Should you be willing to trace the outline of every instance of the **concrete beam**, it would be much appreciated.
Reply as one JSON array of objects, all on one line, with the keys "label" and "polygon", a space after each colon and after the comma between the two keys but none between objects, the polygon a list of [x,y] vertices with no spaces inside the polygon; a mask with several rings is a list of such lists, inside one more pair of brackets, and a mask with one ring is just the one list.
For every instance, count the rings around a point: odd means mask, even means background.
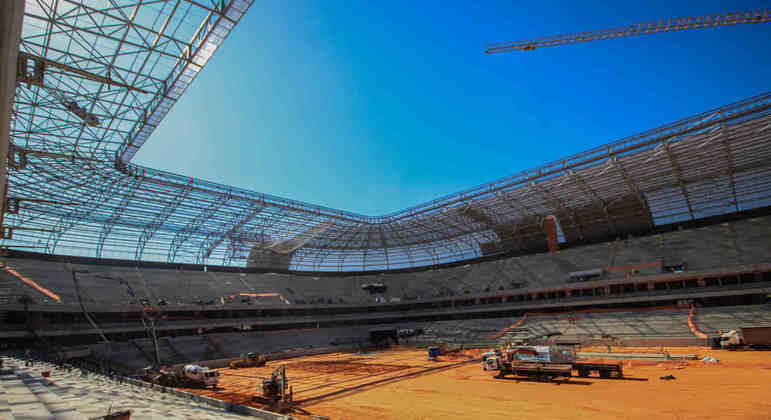
[{"label": "concrete beam", "polygon": [[[437,320],[448,320],[460,314],[472,317],[495,317],[505,313],[534,311],[557,308],[578,308],[589,305],[616,304],[636,304],[649,302],[756,294],[771,294],[771,282],[752,283],[749,287],[709,287],[705,290],[695,289],[666,290],[655,292],[642,292],[620,295],[592,297],[568,298],[496,304],[486,304],[464,308],[454,307],[408,311],[378,312],[365,314],[318,315],[281,318],[261,317],[216,320],[169,321],[156,329],[160,331],[190,330],[200,328],[234,328],[244,325],[255,325],[265,327],[299,328],[310,323],[348,322],[363,326],[367,323],[401,323],[420,322],[428,317],[437,317]],[[36,336],[57,337],[73,335],[93,335],[97,332],[87,323],[61,325],[48,329],[39,329],[35,331]],[[144,327],[138,321],[131,324],[121,323],[104,324],[99,327],[106,334],[113,334],[144,331]],[[20,328],[16,330],[0,330],[0,338],[32,337],[32,333],[25,329]]]},{"label": "concrete beam", "polygon": [[0,5],[0,198],[2,202],[0,209],[0,229],[4,229],[5,201],[7,197],[7,160],[10,138],[10,127],[12,106],[15,94],[17,73],[17,63],[25,4],[25,0],[1,0]]}]

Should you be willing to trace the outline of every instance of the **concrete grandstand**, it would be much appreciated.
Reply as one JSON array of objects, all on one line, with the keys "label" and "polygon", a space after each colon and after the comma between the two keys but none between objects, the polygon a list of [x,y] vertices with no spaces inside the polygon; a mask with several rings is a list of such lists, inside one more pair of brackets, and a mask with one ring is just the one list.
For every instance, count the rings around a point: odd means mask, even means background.
[{"label": "concrete grandstand", "polygon": [[[185,0],[164,15],[179,29],[170,35],[151,9],[128,24],[125,16],[74,1],[86,12],[106,21],[126,23],[159,40],[152,46],[113,36],[106,24],[84,27],[53,1],[26,2],[20,42],[3,71],[26,77],[13,97],[8,174],[0,276],[0,342],[13,348],[87,349],[93,361],[132,376],[154,361],[144,319],[151,312],[159,340],[160,358],[169,365],[197,362],[223,363],[246,352],[260,352],[274,359],[318,352],[359,349],[396,337],[399,329],[424,329],[423,335],[405,342],[428,344],[437,340],[466,345],[488,345],[496,340],[561,332],[561,341],[594,344],[613,341],[614,345],[707,345],[707,337],[746,325],[771,326],[771,93],[767,92],[464,191],[390,214],[367,216],[258,193],[132,164],[133,156],[251,5],[251,0],[218,1],[216,8]],[[85,126],[77,113],[66,112],[53,100],[40,104],[34,98],[47,94],[38,71],[55,67],[50,79],[60,91],[79,97],[115,88],[121,98],[96,95],[97,127]],[[0,382],[24,392],[39,385],[16,370]],[[78,34],[94,39],[94,50],[85,53],[65,46]],[[195,418],[219,418],[226,413],[188,406]],[[143,408],[149,417],[164,411],[154,396]],[[47,24],[71,28],[40,40]],[[126,44],[138,60],[125,59],[114,47]],[[117,387],[115,392],[126,401],[136,394]],[[89,74],[109,74],[110,81],[77,73],[73,68]],[[98,378],[75,387],[99,388]]]}]

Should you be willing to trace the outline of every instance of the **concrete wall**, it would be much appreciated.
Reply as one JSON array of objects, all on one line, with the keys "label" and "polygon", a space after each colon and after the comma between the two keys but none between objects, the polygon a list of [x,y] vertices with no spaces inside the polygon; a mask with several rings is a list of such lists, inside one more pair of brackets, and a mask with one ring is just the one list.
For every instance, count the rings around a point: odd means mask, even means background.
[{"label": "concrete wall", "polygon": [[[159,348],[163,364],[173,364],[190,363],[205,360],[229,360],[249,352],[264,354],[280,353],[321,348],[331,349],[338,348],[349,348],[353,346],[369,344],[369,332],[373,327],[350,327],[348,328],[329,328],[268,332],[253,332],[211,334],[204,336],[167,337],[159,338]],[[125,342],[100,343],[91,347],[95,354],[103,358],[119,362],[124,369],[137,370],[152,364],[153,349],[150,339],[138,339]]]}]

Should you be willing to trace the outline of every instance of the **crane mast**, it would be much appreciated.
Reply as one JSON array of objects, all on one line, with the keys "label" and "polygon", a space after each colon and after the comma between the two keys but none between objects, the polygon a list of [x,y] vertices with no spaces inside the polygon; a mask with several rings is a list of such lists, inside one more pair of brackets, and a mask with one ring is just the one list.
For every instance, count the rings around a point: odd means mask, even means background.
[{"label": "crane mast", "polygon": [[693,29],[699,29],[746,24],[771,22],[771,10],[751,11],[721,14],[706,16],[676,18],[665,21],[642,23],[620,27],[576,33],[555,35],[525,40],[490,44],[485,52],[489,54],[497,54],[518,51],[531,51],[537,48],[550,47],[577,43],[636,36]]}]

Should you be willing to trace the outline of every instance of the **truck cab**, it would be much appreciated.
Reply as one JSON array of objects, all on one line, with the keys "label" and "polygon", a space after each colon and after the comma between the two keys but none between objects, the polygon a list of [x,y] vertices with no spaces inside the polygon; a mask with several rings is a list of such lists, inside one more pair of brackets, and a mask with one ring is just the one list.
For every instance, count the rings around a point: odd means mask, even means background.
[{"label": "truck cab", "polygon": [[197,365],[186,365],[184,368],[184,375],[190,380],[196,382],[205,387],[210,387],[208,386],[216,387],[219,381],[219,372],[210,369],[206,367],[202,367]]},{"label": "truck cab", "polygon": [[484,356],[482,363],[482,367],[484,371],[489,371],[496,372],[502,370],[502,365],[500,356],[494,354],[494,353],[485,358]]}]

